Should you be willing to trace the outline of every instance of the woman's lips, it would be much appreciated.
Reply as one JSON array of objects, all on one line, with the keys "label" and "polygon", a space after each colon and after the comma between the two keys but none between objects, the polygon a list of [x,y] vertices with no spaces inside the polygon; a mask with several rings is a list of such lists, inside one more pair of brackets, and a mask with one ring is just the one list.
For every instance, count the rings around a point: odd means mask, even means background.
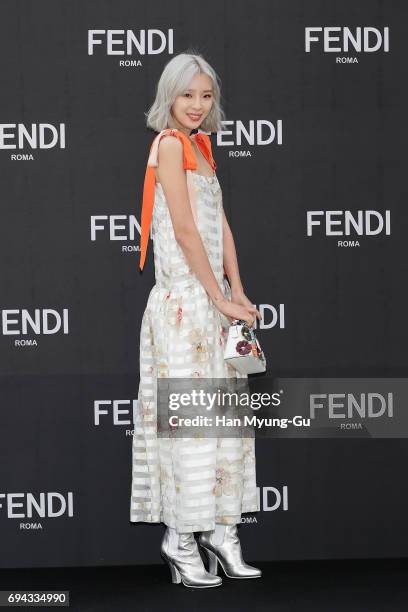
[{"label": "woman's lips", "polygon": [[201,118],[202,115],[196,115],[188,114],[188,115],[192,120],[196,121]]}]

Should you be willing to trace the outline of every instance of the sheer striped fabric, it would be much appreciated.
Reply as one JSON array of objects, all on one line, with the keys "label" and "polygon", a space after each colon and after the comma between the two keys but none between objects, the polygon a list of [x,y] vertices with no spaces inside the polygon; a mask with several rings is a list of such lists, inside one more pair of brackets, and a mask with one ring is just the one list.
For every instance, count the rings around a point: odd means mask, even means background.
[{"label": "sheer striped fabric", "polygon": [[[140,342],[140,377],[137,412],[132,443],[132,474],[130,512],[130,522],[162,522],[180,532],[206,531],[214,529],[215,523],[232,524],[241,522],[241,513],[259,511],[256,488],[255,443],[254,438],[158,438],[157,433],[157,378],[162,377],[223,378],[241,376],[223,360],[224,343],[229,325],[228,321],[215,307],[188,264],[176,239],[162,186],[157,182],[152,220],[152,230],[155,276],[155,283],[150,292],[141,325]],[[195,185],[195,220],[215,276],[224,295],[230,298],[230,288],[223,271],[222,192],[216,176],[206,177],[187,170]]]}]

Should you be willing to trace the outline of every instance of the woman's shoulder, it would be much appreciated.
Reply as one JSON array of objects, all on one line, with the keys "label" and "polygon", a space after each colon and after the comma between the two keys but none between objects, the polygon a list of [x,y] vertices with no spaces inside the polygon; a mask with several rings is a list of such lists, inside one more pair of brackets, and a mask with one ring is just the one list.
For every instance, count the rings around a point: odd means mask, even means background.
[{"label": "woman's shoulder", "polygon": [[163,136],[174,136],[174,130],[162,130],[161,132],[157,133],[150,145],[150,150],[148,162],[148,166],[158,167],[158,159],[180,157],[181,160],[183,156],[182,153],[183,145],[179,138],[169,138]]},{"label": "woman's shoulder", "polygon": [[161,178],[159,174],[159,169],[164,169],[169,166],[171,167],[178,166],[183,167],[184,149],[184,141],[173,131],[168,130],[157,135],[152,147],[156,149],[154,157],[155,157],[155,177],[157,182],[160,182]]},{"label": "woman's shoulder", "polygon": [[162,138],[160,138],[158,145],[158,163],[161,167],[166,166],[170,163],[183,164],[183,155],[184,145],[181,139],[177,138],[174,134],[164,134]]},{"label": "woman's shoulder", "polygon": [[[175,128],[167,128],[155,134],[154,141],[175,140],[173,141],[180,140],[189,140],[185,134],[181,131]],[[169,136],[174,138],[164,138]]]},{"label": "woman's shoulder", "polygon": [[180,161],[185,169],[197,169],[197,160],[193,145],[194,139],[196,145],[204,145],[200,147],[205,156],[211,163],[215,170],[215,163],[212,156],[211,141],[208,135],[203,132],[198,132],[194,134],[193,139],[189,138],[185,133],[175,128],[167,128],[157,134],[152,144],[150,162],[157,167],[159,156],[166,164],[166,160],[175,160]]},{"label": "woman's shoulder", "polygon": [[158,140],[158,145],[162,151],[163,149],[175,151],[181,149],[183,146],[183,136],[181,132],[174,130],[167,130],[158,134],[156,137]]},{"label": "woman's shoulder", "polygon": [[171,129],[167,129],[169,130],[164,130],[158,134],[155,138],[154,144],[156,144],[157,148],[157,153],[161,155],[162,159],[168,157],[182,157],[184,146],[185,148],[185,142],[180,134],[183,134],[177,130]]}]

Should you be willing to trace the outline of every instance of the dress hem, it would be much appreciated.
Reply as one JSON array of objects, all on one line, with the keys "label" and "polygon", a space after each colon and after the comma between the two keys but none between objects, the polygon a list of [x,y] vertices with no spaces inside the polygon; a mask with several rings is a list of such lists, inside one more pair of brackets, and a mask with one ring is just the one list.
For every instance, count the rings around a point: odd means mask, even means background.
[{"label": "dress hem", "polygon": [[215,517],[214,520],[209,520],[205,522],[187,526],[187,525],[180,526],[175,523],[168,524],[163,519],[163,517],[153,516],[155,517],[142,515],[137,518],[138,515],[132,515],[129,520],[132,523],[143,523],[156,524],[161,523],[171,528],[175,528],[178,533],[186,533],[207,531],[211,531],[215,529],[215,525],[216,523],[228,525],[241,524],[241,515],[247,513],[259,512],[259,507],[257,505],[246,507],[242,510],[240,515],[224,515],[221,517]]}]

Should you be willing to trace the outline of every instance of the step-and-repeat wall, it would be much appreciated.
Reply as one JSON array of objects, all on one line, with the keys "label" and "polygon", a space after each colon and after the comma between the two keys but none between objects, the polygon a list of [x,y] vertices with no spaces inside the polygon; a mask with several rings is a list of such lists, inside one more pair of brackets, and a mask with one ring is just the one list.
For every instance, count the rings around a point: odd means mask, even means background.
[{"label": "step-and-repeat wall", "polygon": [[[405,2],[299,0],[206,2],[198,7],[187,1],[21,1],[1,2],[0,64],[1,68],[0,127],[1,198],[0,248],[1,370],[0,458],[1,567],[160,563],[159,546],[164,526],[129,522],[132,429],[139,381],[139,333],[144,308],[154,280],[151,242],[143,274],[139,273],[140,206],[147,155],[154,133],[146,128],[144,115],[154,98],[157,81],[168,59],[188,49],[202,54],[220,75],[226,119],[220,132],[211,136],[225,211],[234,234],[245,292],[265,316],[256,331],[268,359],[268,377],[366,379],[366,393],[375,391],[375,380],[401,378],[407,374],[407,129],[406,28],[408,8]],[[346,436],[347,424],[356,424],[356,417],[344,421],[345,435],[257,439],[257,478],[260,512],[244,516],[240,531],[247,560],[267,560],[402,556],[408,553],[406,464],[408,460],[407,436]]]}]

